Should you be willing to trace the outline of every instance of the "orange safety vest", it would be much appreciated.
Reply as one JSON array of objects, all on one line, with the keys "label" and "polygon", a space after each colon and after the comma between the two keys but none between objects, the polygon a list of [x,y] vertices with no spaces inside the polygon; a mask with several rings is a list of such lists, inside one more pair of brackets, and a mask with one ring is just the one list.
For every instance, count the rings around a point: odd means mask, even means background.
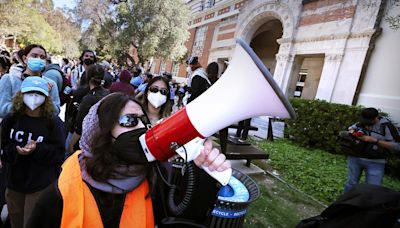
[{"label": "orange safety vest", "polygon": [[[104,228],[96,202],[90,190],[82,179],[78,157],[79,151],[78,151],[65,161],[62,167],[62,171],[59,178],[58,187],[61,193],[63,200],[63,208],[61,224],[61,228]],[[151,197],[147,197],[149,190],[148,182],[146,180],[133,191],[127,193],[120,222],[120,227],[125,228],[154,228],[154,224],[153,211]]]}]

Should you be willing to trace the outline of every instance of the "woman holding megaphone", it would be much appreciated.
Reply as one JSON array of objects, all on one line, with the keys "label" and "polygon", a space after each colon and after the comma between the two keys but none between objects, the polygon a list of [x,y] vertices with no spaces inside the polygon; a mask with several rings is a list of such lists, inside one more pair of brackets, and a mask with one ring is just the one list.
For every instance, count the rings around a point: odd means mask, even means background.
[{"label": "woman holding megaphone", "polygon": [[[61,174],[57,182],[46,189],[40,198],[28,223],[27,227],[152,227],[160,221],[153,218],[160,218],[159,211],[165,208],[164,201],[152,200],[152,196],[156,195],[156,199],[162,199],[161,192],[156,191],[155,175],[153,169],[154,163],[148,163],[139,142],[139,136],[146,132],[146,126],[149,122],[148,118],[140,103],[125,95],[116,92],[104,98],[91,108],[83,123],[83,130],[80,145],[82,151],[74,153],[64,164]],[[209,169],[216,170],[225,170],[231,166],[208,141],[200,155],[195,161],[196,165],[208,165]],[[158,209],[153,212],[153,207]]]}]

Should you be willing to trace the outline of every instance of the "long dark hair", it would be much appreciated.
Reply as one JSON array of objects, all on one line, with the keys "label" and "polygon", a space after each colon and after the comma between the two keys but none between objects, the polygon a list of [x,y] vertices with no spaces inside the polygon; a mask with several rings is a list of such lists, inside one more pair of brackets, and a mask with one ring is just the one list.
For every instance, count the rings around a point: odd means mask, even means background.
[{"label": "long dark hair", "polygon": [[167,95],[167,99],[166,103],[162,105],[160,110],[159,117],[160,118],[168,117],[171,113],[171,103],[169,102],[170,98],[170,93],[169,82],[166,78],[161,76],[158,76],[151,79],[150,79],[147,85],[141,100],[142,103],[146,112],[148,112],[148,103],[147,95],[149,91],[149,89],[155,82],[159,81],[163,81],[165,84],[168,91]]},{"label": "long dark hair", "polygon": [[[97,181],[104,182],[113,177],[113,173],[118,166],[123,164],[118,155],[113,152],[112,147],[113,144],[111,132],[120,116],[121,111],[130,100],[141,106],[139,102],[128,96],[121,93],[113,93],[103,100],[99,107],[97,112],[99,120],[100,130],[94,137],[92,141],[92,145],[90,145],[93,156],[86,158],[87,171],[91,177]],[[146,167],[138,167],[137,171],[137,175],[147,175],[149,169]]]},{"label": "long dark hair", "polygon": [[89,66],[85,74],[86,74],[86,78],[88,84],[90,81],[92,84],[96,86],[100,86],[102,83],[102,82],[104,79],[105,72],[102,66],[93,64]]},{"label": "long dark hair", "polygon": [[209,81],[210,79],[211,84],[214,84],[218,79],[219,68],[218,63],[214,62],[211,62],[207,67],[206,71],[208,75]]}]

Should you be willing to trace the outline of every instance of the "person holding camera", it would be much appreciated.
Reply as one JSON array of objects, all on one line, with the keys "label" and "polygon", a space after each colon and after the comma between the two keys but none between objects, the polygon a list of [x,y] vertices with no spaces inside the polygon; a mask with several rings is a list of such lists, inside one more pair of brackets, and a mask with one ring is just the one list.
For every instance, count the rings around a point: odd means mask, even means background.
[{"label": "person holding camera", "polygon": [[386,160],[389,154],[390,150],[398,150],[399,145],[395,143],[392,133],[387,126],[390,122],[388,119],[380,116],[378,111],[374,108],[366,108],[363,109],[359,118],[359,122],[349,127],[350,134],[354,137],[356,146],[353,150],[357,151],[348,156],[348,176],[344,188],[344,192],[346,192],[359,183],[362,172],[365,171],[366,177],[365,182],[368,184],[381,185],[384,174]]}]

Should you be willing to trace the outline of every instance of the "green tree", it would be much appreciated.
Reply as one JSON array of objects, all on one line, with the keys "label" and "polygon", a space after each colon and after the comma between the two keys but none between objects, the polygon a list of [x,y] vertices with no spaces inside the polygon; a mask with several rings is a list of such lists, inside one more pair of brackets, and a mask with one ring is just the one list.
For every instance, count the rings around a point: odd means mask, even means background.
[{"label": "green tree", "polygon": [[0,5],[0,34],[11,34],[16,35],[19,43],[23,46],[30,43],[38,43],[44,46],[48,51],[57,53],[61,52],[61,37],[46,21],[43,15],[43,12],[36,1],[30,0],[18,0],[14,1],[6,1]]},{"label": "green tree", "polygon": [[109,0],[77,0],[76,6],[72,11],[74,15],[76,22],[83,30],[80,42],[82,49],[88,49],[96,50],[99,45],[97,38],[101,29],[107,18],[109,18],[113,10],[112,5]]},{"label": "green tree", "polygon": [[102,56],[107,58],[116,57],[116,58],[127,57],[132,58],[128,53],[132,46],[137,48],[140,63],[143,63],[153,57],[157,57],[174,59],[178,59],[186,53],[186,49],[184,43],[187,39],[189,35],[188,31],[189,11],[182,0],[129,0],[116,6],[109,1],[101,0],[78,0],[77,8],[74,11],[77,16],[77,20],[82,26],[87,28],[82,35],[81,43],[83,47],[89,47],[94,49]]},{"label": "green tree", "polygon": [[184,43],[187,39],[189,35],[187,30],[189,19],[189,11],[183,1],[179,0],[166,0],[162,1],[154,0],[133,0],[123,4],[119,4],[117,18],[116,22],[121,29],[120,36],[125,45],[134,45],[138,51],[139,61],[143,63],[153,57],[169,58],[175,60],[179,58],[185,54],[186,50]]}]

